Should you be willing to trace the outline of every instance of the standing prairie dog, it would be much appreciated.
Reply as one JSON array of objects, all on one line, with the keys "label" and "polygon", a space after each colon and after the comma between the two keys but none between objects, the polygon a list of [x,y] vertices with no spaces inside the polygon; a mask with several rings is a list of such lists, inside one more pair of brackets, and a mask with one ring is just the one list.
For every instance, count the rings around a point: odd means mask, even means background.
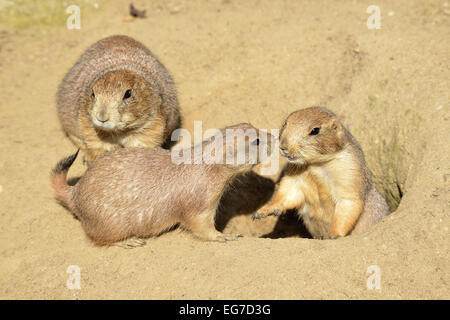
[{"label": "standing prairie dog", "polygon": [[271,200],[256,213],[252,218],[261,218],[271,215],[279,215],[290,209],[297,209],[311,235],[315,238],[324,239],[332,239],[345,236],[351,233],[362,233],[367,231],[381,219],[389,214],[389,209],[386,202],[373,185],[370,172],[366,165],[363,152],[359,144],[340,122],[334,113],[322,107],[311,107],[294,112],[289,115],[280,132],[280,153],[289,160],[283,176]]},{"label": "standing prairie dog", "polygon": [[150,147],[161,146],[166,142],[172,131],[178,127],[180,123],[177,95],[175,85],[170,74],[166,69],[143,44],[127,36],[115,35],[103,39],[90,46],[81,56],[65,77],[59,87],[57,94],[58,115],[63,128],[71,141],[84,152],[88,163],[92,162],[96,157],[104,152],[123,147]]},{"label": "standing prairie dog", "polygon": [[[238,174],[250,171],[254,165],[265,160],[271,153],[271,139],[266,139],[251,124],[238,124],[224,129],[202,144],[204,162],[198,164],[178,163],[173,162],[171,151],[159,148],[135,148],[121,149],[105,153],[94,162],[75,186],[69,186],[66,181],[67,171],[76,158],[76,154],[60,161],[53,171],[51,180],[56,196],[80,221],[89,238],[99,245],[108,245],[126,239],[130,240],[121,243],[124,247],[141,245],[145,243],[141,238],[159,234],[178,223],[187,228],[200,239],[212,241],[236,240],[239,235],[222,234],[215,229],[215,214],[220,199],[229,182]],[[266,147],[267,155],[259,153],[251,160],[250,151]],[[229,134],[239,136],[244,139],[237,138],[227,143],[226,138]],[[199,151],[196,147],[186,149],[188,154],[194,155]],[[215,143],[218,148],[210,148]]]}]

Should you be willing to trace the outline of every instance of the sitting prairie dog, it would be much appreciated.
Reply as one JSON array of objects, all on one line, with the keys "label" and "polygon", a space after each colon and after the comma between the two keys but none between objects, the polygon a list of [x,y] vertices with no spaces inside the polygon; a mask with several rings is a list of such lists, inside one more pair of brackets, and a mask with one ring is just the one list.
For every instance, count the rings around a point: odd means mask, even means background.
[{"label": "sitting prairie dog", "polygon": [[359,144],[340,122],[334,113],[322,107],[311,107],[294,112],[289,115],[280,132],[280,153],[288,159],[288,164],[271,200],[256,213],[252,218],[262,218],[269,215],[279,215],[290,209],[297,209],[311,235],[315,238],[324,239],[332,239],[345,236],[351,233],[363,233],[369,229],[381,219],[389,214],[389,209],[385,200],[372,184],[370,172],[366,165],[363,152]]},{"label": "sitting prairie dog", "polygon": [[[232,179],[238,174],[250,171],[256,164],[265,160],[271,153],[271,139],[265,140],[259,132],[249,124],[239,124],[221,130],[215,137],[219,134],[223,137],[223,141],[211,138],[202,143],[203,150],[212,150],[203,154],[203,159],[208,160],[199,164],[179,163],[173,161],[171,151],[160,148],[127,148],[108,152],[99,157],[88,169],[75,186],[69,186],[66,181],[67,171],[76,158],[76,154],[60,161],[53,171],[51,180],[56,196],[80,221],[89,238],[99,245],[109,245],[120,241],[120,246],[129,247],[146,244],[141,238],[159,234],[178,223],[187,228],[200,239],[212,241],[236,240],[239,235],[222,234],[215,229],[215,215],[218,204],[224,190]],[[226,143],[226,136],[233,133],[248,134],[247,138],[239,139]],[[267,148],[267,157],[258,153],[252,161],[249,155],[251,149]],[[186,149],[187,153],[195,156],[199,150],[194,147]],[[214,142],[223,151],[220,153],[211,147]],[[227,157],[234,159],[233,163],[226,161]],[[244,159],[238,155],[246,155]]]},{"label": "sitting prairie dog", "polygon": [[64,131],[75,145],[84,152],[88,163],[92,162],[96,157],[104,152],[123,147],[153,147],[163,145],[170,136],[171,132],[179,126],[180,120],[176,88],[170,73],[144,45],[127,36],[115,35],[103,39],[90,46],[66,75],[59,87],[57,94],[58,115]]}]

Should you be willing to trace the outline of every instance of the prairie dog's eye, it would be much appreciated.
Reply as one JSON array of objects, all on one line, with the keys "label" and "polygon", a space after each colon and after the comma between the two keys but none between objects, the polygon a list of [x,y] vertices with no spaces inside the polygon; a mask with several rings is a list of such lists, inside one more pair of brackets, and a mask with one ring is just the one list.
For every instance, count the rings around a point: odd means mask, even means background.
[{"label": "prairie dog's eye", "polygon": [[251,142],[253,143],[250,144],[257,146],[259,146],[260,142],[260,141],[261,140],[257,139]]},{"label": "prairie dog's eye", "polygon": [[91,96],[91,98],[95,98],[95,94],[94,91],[92,91]]},{"label": "prairie dog's eye", "polygon": [[320,128],[318,127],[314,127],[316,128],[313,128],[309,134],[310,135],[316,135],[320,132]]},{"label": "prairie dog's eye", "polygon": [[130,89],[126,90],[126,91],[123,98],[124,100],[130,98],[131,96],[132,91],[133,90]]}]

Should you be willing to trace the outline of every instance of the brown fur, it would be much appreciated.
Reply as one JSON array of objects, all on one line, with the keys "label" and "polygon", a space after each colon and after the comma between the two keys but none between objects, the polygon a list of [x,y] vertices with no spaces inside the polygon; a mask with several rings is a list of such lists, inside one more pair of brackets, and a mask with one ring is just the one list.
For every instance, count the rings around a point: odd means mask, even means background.
[{"label": "brown fur", "polygon": [[[124,147],[151,147],[160,146],[167,142],[171,132],[179,126],[180,120],[176,88],[171,76],[165,68],[144,45],[127,36],[115,35],[98,41],[86,50],[65,77],[59,87],[57,95],[58,114],[63,128],[73,143],[85,153],[88,162],[92,162],[96,157],[104,152]],[[125,98],[126,90],[131,90],[130,98]]]},{"label": "brown fur", "polygon": [[[317,107],[311,107],[294,112],[288,117],[280,132],[280,151],[289,161],[282,178],[271,200],[254,215],[255,218],[262,218],[268,215],[279,215],[290,209],[297,209],[311,235],[315,238],[331,238],[342,237],[352,233],[363,233],[389,213],[388,205],[372,184],[370,172],[367,168],[362,150],[359,144],[337,119],[335,114],[325,108]],[[315,128],[319,128],[317,134],[311,134]]]},{"label": "brown fur", "polygon": [[[108,245],[132,237],[146,237],[159,234],[178,223],[192,231],[195,235],[204,240],[217,241],[235,240],[238,235],[224,235],[215,229],[215,215],[218,204],[224,190],[231,180],[238,174],[250,171],[254,164],[248,162],[249,156],[244,164],[177,164],[172,161],[170,151],[165,149],[129,148],[105,153],[94,162],[74,187],[62,183],[70,166],[67,160],[62,160],[63,166],[59,165],[52,176],[52,184],[58,197],[73,213],[80,221],[89,238],[99,245]],[[249,144],[260,136],[256,136],[243,142],[235,139],[233,150],[244,149],[248,155]],[[248,124],[241,124],[228,128],[245,130],[254,128]],[[215,139],[202,142],[204,148]],[[223,151],[223,157],[232,150],[229,149]],[[186,150],[194,155],[194,147]],[[221,132],[224,136],[223,143],[225,143],[225,128]],[[270,139],[266,145],[270,153]],[[258,163],[265,159],[257,159]],[[263,142],[259,147],[265,147]]]}]

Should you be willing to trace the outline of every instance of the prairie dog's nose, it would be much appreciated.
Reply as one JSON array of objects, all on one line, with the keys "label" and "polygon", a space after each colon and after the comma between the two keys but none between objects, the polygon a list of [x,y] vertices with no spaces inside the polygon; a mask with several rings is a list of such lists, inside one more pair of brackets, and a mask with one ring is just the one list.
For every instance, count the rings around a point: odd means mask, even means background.
[{"label": "prairie dog's nose", "polygon": [[107,114],[105,109],[100,110],[102,111],[96,113],[96,117],[98,121],[103,122],[105,122],[109,120],[109,115]]}]

